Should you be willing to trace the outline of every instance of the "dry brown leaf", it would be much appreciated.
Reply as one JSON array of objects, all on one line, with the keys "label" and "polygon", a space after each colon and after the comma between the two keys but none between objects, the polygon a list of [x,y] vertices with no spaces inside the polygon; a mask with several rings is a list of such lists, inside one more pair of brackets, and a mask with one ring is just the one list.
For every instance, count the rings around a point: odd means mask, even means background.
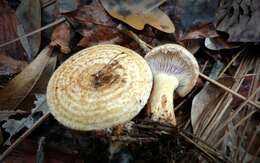
[{"label": "dry brown leaf", "polygon": [[258,0],[221,0],[221,1],[217,14],[216,14],[218,19],[217,26],[217,30],[227,32],[229,35],[228,41],[235,42],[259,42],[260,40],[260,24],[259,20],[260,10],[260,1]]},{"label": "dry brown leaf", "polygon": [[17,108],[22,108],[23,110],[30,111],[34,106],[35,94],[45,94],[46,92],[48,82],[50,78],[55,70],[57,61],[57,56],[61,55],[60,54],[60,53],[53,52],[52,56],[49,60],[47,65],[46,66],[37,82],[31,91],[27,96],[21,103]]},{"label": "dry brown leaf", "polygon": [[107,0],[101,0],[102,5],[111,16],[116,18],[128,24],[134,28],[140,30],[144,28],[145,24],[148,24],[162,31],[167,33],[171,33],[175,32],[175,28],[174,25],[171,20],[163,11],[158,8],[161,4],[165,2],[167,0],[151,0],[147,1],[147,0],[132,1],[128,0],[129,1]]},{"label": "dry brown leaf", "polygon": [[112,44],[118,44],[122,42],[123,42],[123,40],[124,36],[116,30],[112,28],[108,28],[104,26],[96,26],[93,30],[83,29],[81,33],[82,33],[84,37],[83,37],[77,45],[79,46],[86,47],[92,46],[98,44],[103,44],[107,43]]},{"label": "dry brown leaf", "polygon": [[6,55],[2,54],[0,54],[0,76],[5,75],[10,75],[15,74],[20,72],[28,65],[27,62],[19,60],[16,60]]},{"label": "dry brown leaf", "polygon": [[86,5],[82,2],[79,6],[80,6],[78,10],[74,12],[65,15],[71,20],[72,24],[75,24],[76,31],[80,33],[83,37],[79,42],[77,45],[83,47],[88,47],[93,45],[106,43],[119,44],[121,45],[128,41],[126,44],[130,43],[129,42],[127,38],[121,33],[116,29],[117,23],[114,22],[111,16],[109,16],[98,0],[95,0],[91,3]]},{"label": "dry brown leaf", "polygon": [[[192,102],[191,117],[191,123],[195,134],[202,128],[203,128],[207,121],[210,116],[208,115],[212,114],[212,111],[221,98],[220,98],[225,92],[224,90],[212,84],[208,84],[195,96]],[[233,83],[233,78],[227,78],[222,78],[217,81],[228,87],[230,87]]]},{"label": "dry brown leaf", "polygon": [[[96,25],[100,25],[108,27],[116,27],[117,23],[114,22],[111,17],[107,14],[105,10],[102,6],[98,0],[93,0],[93,2],[87,5],[83,4],[85,3],[78,5],[80,6],[79,9],[74,12],[66,14],[65,14],[71,21],[71,23],[76,25],[76,27],[78,27],[77,24],[81,24],[80,25],[81,28],[77,28],[77,29],[87,29],[91,30],[91,29],[95,28]],[[82,32],[79,30],[79,34],[80,33]]]},{"label": "dry brown leaf", "polygon": [[[17,19],[15,15],[15,12],[8,6],[7,1],[3,0],[0,0],[0,45],[6,43],[4,42],[10,41],[18,37],[17,34]],[[0,53],[3,53],[15,59],[20,60],[26,60],[26,54],[20,42],[16,42],[6,46],[0,47]]]},{"label": "dry brown leaf", "polygon": [[185,40],[181,42],[183,46],[187,49],[194,55],[200,48],[203,43],[203,40],[201,39],[193,39],[189,40]]},{"label": "dry brown leaf", "polygon": [[60,24],[57,26],[55,28],[53,32],[51,37],[51,41],[50,45],[53,46],[60,46],[60,48],[61,52],[67,54],[71,51],[69,46],[70,38],[70,25],[68,23],[64,22],[65,23]]},{"label": "dry brown leaf", "polygon": [[180,41],[187,39],[201,38],[210,37],[216,37],[217,35],[214,25],[215,18],[215,14],[218,6],[218,0],[169,0],[164,4],[162,6],[162,10],[168,15],[169,15],[172,20],[174,20],[176,28],[176,38],[179,42]]},{"label": "dry brown leaf", "polygon": [[[28,33],[38,29],[41,27],[41,7],[40,0],[22,0],[16,11],[16,14],[19,24],[17,28],[17,33],[20,37],[21,36]],[[23,47],[27,53],[28,58],[30,61],[35,58],[39,50],[41,42],[41,32],[38,32],[31,36],[21,39],[21,44],[22,42]]]},{"label": "dry brown leaf", "polygon": [[52,50],[50,47],[46,47],[46,48],[42,50],[38,56],[34,59],[32,63],[27,66],[24,70],[13,79],[9,82],[7,86],[0,90],[0,110],[15,110],[16,108],[30,92],[33,87],[38,80],[42,73],[49,60]]}]

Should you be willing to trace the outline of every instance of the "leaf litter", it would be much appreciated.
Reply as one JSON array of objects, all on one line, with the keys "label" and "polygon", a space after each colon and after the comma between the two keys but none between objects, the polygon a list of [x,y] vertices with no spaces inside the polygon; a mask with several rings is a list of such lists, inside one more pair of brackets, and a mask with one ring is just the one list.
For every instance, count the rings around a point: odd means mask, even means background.
[{"label": "leaf litter", "polygon": [[37,113],[45,114],[48,112],[48,108],[45,95],[40,94],[36,94],[36,101],[34,102],[35,106],[32,110],[30,115],[26,117],[19,120],[13,119],[9,119],[1,126],[4,128],[5,132],[9,133],[9,137],[7,139],[4,144],[9,145],[11,145],[11,141],[12,137],[23,129],[26,128],[28,129],[32,127],[33,125],[33,124],[38,120],[34,118],[34,115]]},{"label": "leaf litter", "polygon": [[0,110],[15,110],[16,108],[30,92],[33,87],[41,75],[51,56],[50,57],[52,49],[48,47],[44,48],[41,52],[33,62],[27,66],[24,70],[8,83],[9,84],[2,89],[1,88],[0,95]]},{"label": "leaf litter", "polygon": [[[242,25],[244,19],[239,22],[235,16],[242,10],[238,6],[242,7],[243,11],[252,11],[252,15],[247,13],[248,20],[253,20],[256,12],[252,7],[245,8],[249,2],[243,0],[239,3],[235,0],[228,2],[224,0],[214,1],[199,0],[195,2],[189,0],[179,1],[153,1],[149,6],[147,1],[99,1],[95,0],[85,1],[58,1],[52,1],[44,0],[39,5],[39,1],[34,2],[35,8],[42,7],[42,12],[40,17],[30,20],[38,27],[30,26],[30,21],[22,22],[25,34],[38,29],[43,26],[66,17],[66,21],[56,26],[46,36],[45,33],[34,42],[30,41],[31,37],[22,40],[22,47],[19,41],[14,44],[9,44],[9,47],[19,45],[23,50],[22,56],[15,51],[6,53],[7,46],[3,46],[5,56],[11,56],[14,61],[7,58],[2,62],[7,68],[3,70],[3,75],[14,74],[14,78],[0,91],[1,121],[2,142],[9,144],[14,141],[10,147],[14,148],[44,120],[39,119],[39,114],[48,117],[49,113],[44,94],[48,81],[56,66],[56,62],[63,63],[61,56],[68,57],[82,48],[98,44],[109,43],[118,44],[129,47],[143,55],[145,55],[139,47],[140,42],[131,41],[132,36],[124,34],[118,26],[122,24],[127,31],[133,30],[137,36],[154,45],[177,42],[188,48],[195,56],[201,65],[201,70],[211,78],[217,80],[223,86],[227,86],[258,104],[259,93],[254,94],[259,86],[259,73],[257,69],[259,60],[250,56],[259,56],[259,48],[256,48],[257,43],[248,43],[256,40],[257,34],[257,29],[253,29],[255,36],[250,38],[250,30],[239,34],[238,26]],[[120,160],[131,160],[142,162],[154,162],[158,161],[171,162],[197,162],[223,160],[232,162],[258,161],[257,154],[258,135],[257,128],[259,121],[256,117],[257,111],[253,106],[247,105],[248,99],[242,101],[211,83],[205,82],[201,79],[190,95],[186,96],[184,100],[177,97],[175,100],[176,104],[180,103],[178,111],[185,115],[177,114],[183,125],[177,131],[168,126],[148,122],[146,116],[142,113],[135,118],[131,130],[123,129],[123,135],[112,135],[111,130],[107,136],[101,133],[79,133],[66,129],[51,119],[37,131],[45,131],[43,135],[39,132],[37,136],[46,136],[49,144],[54,136],[59,138],[54,140],[60,151],[63,145],[70,150],[78,151],[84,161],[91,162],[115,160],[124,155],[125,159]],[[45,49],[37,56],[37,52],[50,42],[50,46],[58,46],[61,52],[68,55],[56,54],[51,57],[42,55]],[[104,152],[108,146],[111,134],[113,140],[125,145],[109,158]],[[17,37],[17,32],[22,32],[11,27],[12,39],[6,39],[10,35],[4,35],[5,39],[0,45]],[[5,7],[5,12],[15,24],[17,20],[12,10]],[[25,10],[28,5],[20,5],[25,14],[37,12],[38,17],[41,11]],[[30,59],[36,58],[25,67],[20,66],[20,60]],[[26,129],[24,137],[15,140],[13,136],[17,136]],[[159,28],[162,24],[167,25],[172,32]],[[215,16],[215,12],[222,12],[224,17]],[[7,150],[0,158],[7,156],[11,151]],[[232,17],[232,21],[227,22],[228,14]],[[153,19],[163,15],[166,19]],[[245,54],[245,49],[255,49]],[[131,12],[129,16],[123,16],[127,11]],[[229,41],[242,41],[242,43],[234,43]],[[18,14],[19,24],[22,15]],[[30,101],[34,101],[34,106],[30,105]],[[233,55],[240,51],[241,55]],[[70,145],[66,146],[66,138]],[[23,116],[17,119],[17,114]],[[244,16],[246,12],[238,14]],[[250,21],[248,28],[252,28]],[[232,6],[235,12],[232,14]],[[24,4],[31,1],[27,0]],[[38,33],[35,37],[42,34]]]}]

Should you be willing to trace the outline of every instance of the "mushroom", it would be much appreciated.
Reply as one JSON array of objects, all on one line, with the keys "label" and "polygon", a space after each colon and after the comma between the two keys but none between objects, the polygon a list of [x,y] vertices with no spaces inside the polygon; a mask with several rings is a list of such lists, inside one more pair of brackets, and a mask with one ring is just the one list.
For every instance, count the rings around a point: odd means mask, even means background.
[{"label": "mushroom", "polygon": [[116,45],[97,45],[80,51],[68,59],[55,71],[48,84],[47,91],[47,102],[53,116],[62,124],[70,128],[83,131],[94,130],[99,130],[112,127],[129,121],[137,115],[147,102],[151,92],[153,79],[151,70],[148,64],[142,57],[132,50]]},{"label": "mushroom", "polygon": [[175,44],[164,44],[166,45],[159,46],[152,49],[145,57],[152,71],[154,78],[154,82],[152,91],[151,96],[148,102],[148,113],[152,120],[170,124],[176,126],[176,121],[174,113],[173,104],[173,95],[175,91],[179,96],[183,97],[190,92],[196,83],[199,73],[199,67],[197,62],[193,55],[187,50],[183,47],[179,45]]}]

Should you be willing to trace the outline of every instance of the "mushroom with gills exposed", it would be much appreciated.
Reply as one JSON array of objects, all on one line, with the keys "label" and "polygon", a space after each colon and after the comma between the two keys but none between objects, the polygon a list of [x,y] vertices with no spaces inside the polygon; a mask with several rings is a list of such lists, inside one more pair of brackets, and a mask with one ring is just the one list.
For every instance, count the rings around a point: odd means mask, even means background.
[{"label": "mushroom with gills exposed", "polygon": [[80,51],[65,61],[53,74],[48,84],[47,91],[47,103],[53,116],[63,125],[73,129],[85,131],[94,130],[100,130],[113,127],[128,122],[138,114],[147,102],[151,92],[153,79],[151,69],[145,60],[133,50],[116,45],[110,45],[97,45]]},{"label": "mushroom with gills exposed", "polygon": [[161,46],[156,47],[146,54],[145,58],[147,61],[152,71],[154,78],[154,82],[152,92],[150,98],[148,102],[148,113],[152,120],[170,124],[176,126],[176,120],[174,112],[173,99],[174,92],[176,92],[179,96],[183,97],[189,93],[195,85],[199,74],[199,67],[197,62],[195,58],[188,50],[181,46],[177,44],[166,44]]}]

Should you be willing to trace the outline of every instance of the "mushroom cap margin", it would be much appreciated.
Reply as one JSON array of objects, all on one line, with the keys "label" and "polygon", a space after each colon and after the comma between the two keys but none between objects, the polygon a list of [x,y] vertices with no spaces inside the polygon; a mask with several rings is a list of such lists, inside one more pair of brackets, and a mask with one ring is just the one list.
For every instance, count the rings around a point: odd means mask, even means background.
[{"label": "mushroom cap margin", "polygon": [[145,58],[150,66],[152,71],[154,75],[157,73],[164,73],[170,75],[174,75],[179,81],[179,85],[176,90],[177,94],[182,97],[183,97],[188,94],[195,85],[198,77],[199,75],[199,66],[194,56],[185,48],[177,44],[163,44],[165,45],[158,46],[154,48],[149,52],[146,54]]}]

